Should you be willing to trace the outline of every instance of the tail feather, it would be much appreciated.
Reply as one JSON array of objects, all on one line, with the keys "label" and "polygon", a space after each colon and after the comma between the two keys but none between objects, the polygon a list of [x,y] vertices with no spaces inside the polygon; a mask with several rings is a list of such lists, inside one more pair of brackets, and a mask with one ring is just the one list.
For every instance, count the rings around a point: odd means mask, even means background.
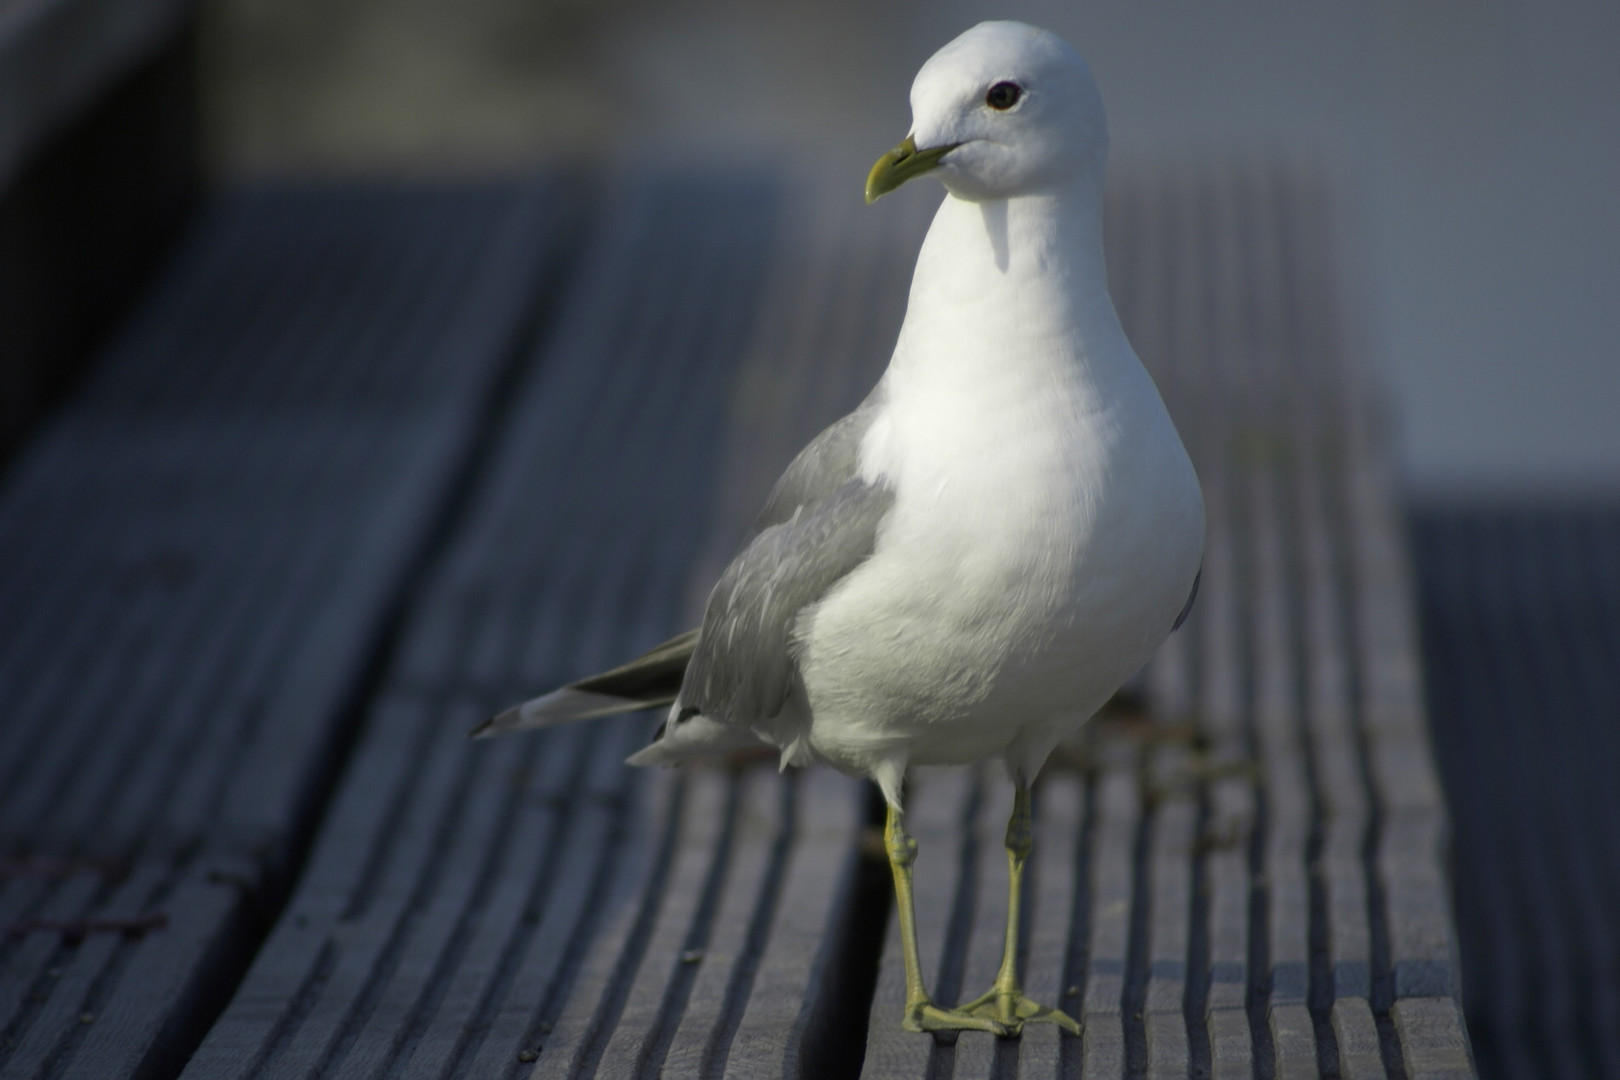
[{"label": "tail feather", "polygon": [[669,705],[676,698],[699,633],[694,629],[660,645],[627,664],[584,679],[504,711],[470,731],[470,737],[478,738]]},{"label": "tail feather", "polygon": [[672,765],[693,759],[760,747],[767,744],[746,727],[724,724],[697,713],[677,723],[664,725],[652,742],[626,759],[632,766]]},{"label": "tail feather", "polygon": [[646,702],[649,706],[656,703],[672,703],[680,689],[688,665],[695,650],[700,630],[693,629],[659,645],[633,660],[603,673],[588,677],[570,685],[574,689]]}]

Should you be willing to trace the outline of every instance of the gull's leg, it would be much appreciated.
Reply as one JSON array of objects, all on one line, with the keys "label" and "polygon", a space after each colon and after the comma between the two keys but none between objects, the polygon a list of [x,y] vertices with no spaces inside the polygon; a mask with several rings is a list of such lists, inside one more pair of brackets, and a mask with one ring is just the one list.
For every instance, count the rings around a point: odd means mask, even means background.
[{"label": "gull's leg", "polygon": [[1080,1025],[1065,1013],[1036,1003],[1025,997],[1020,986],[1017,970],[1017,950],[1019,941],[1022,885],[1025,864],[1032,847],[1032,820],[1028,785],[1015,776],[1015,799],[1006,834],[1005,842],[1009,863],[1009,895],[1003,958],[996,980],[988,992],[959,1007],[961,1012],[992,1018],[1006,1025],[1009,1034],[1016,1034],[1025,1022],[1051,1022],[1076,1035],[1081,1033]]},{"label": "gull's leg", "polygon": [[1000,1035],[1009,1033],[1008,1025],[990,1017],[973,1015],[961,1010],[947,1010],[935,1005],[923,985],[914,914],[911,868],[916,856],[916,841],[905,831],[902,812],[891,802],[888,808],[885,832],[885,844],[894,880],[902,950],[906,976],[906,1004],[901,1026],[912,1031],[961,1030],[981,1030]]}]

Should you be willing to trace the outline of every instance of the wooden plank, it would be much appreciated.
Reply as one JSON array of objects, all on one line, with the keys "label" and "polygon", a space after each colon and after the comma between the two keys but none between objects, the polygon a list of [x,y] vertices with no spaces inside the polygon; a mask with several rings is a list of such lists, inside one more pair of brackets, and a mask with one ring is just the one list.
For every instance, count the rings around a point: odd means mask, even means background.
[{"label": "wooden plank", "polygon": [[1449,996],[1437,998],[1400,998],[1391,1009],[1400,1036],[1406,1073],[1413,1080],[1464,1080],[1476,1075],[1460,1009],[1456,1001]]},{"label": "wooden plank", "polygon": [[[640,962],[647,932],[674,849],[682,788],[678,778],[665,774],[646,784],[646,807],[668,823],[649,858],[621,860],[616,868],[615,894],[632,902],[617,905],[592,943],[576,983],[554,1024],[541,1031],[540,1063],[533,1070],[539,1077],[594,1075],[604,1044],[614,1034],[627,985]],[[535,1060],[535,1054],[526,1047],[507,1057],[524,1063]]]},{"label": "wooden plank", "polygon": [[1256,813],[1250,753],[1242,719],[1240,659],[1231,532],[1224,526],[1227,507],[1223,468],[1216,465],[1204,472],[1209,535],[1200,598],[1193,617],[1201,645],[1202,716],[1210,763],[1209,818],[1203,838],[1209,897],[1208,989],[1203,1011],[1214,1077],[1250,1077],[1254,1065],[1247,1008],[1250,944],[1248,849]]},{"label": "wooden plank", "polygon": [[[1335,991],[1379,998],[1376,967],[1388,964],[1392,1015],[1398,1014],[1404,999],[1457,993],[1449,898],[1441,868],[1446,822],[1421,708],[1410,604],[1411,576],[1401,559],[1386,446],[1374,436],[1377,420],[1362,379],[1348,371],[1333,328],[1332,275],[1325,265],[1330,246],[1321,231],[1325,210],[1319,183],[1294,184],[1295,214],[1307,235],[1294,251],[1303,255],[1290,275],[1301,320],[1319,333],[1319,399],[1336,405],[1335,439],[1319,437],[1316,444],[1332,474],[1302,489],[1338,492],[1337,529],[1349,549],[1333,558],[1351,599],[1346,617],[1334,621],[1354,628],[1362,747],[1351,746],[1337,711],[1320,710],[1316,736],[1330,752],[1319,757],[1335,807],[1351,819],[1326,849],[1330,867],[1339,866],[1330,894]],[[1434,1011],[1431,1023],[1395,1028],[1401,1044],[1398,1053],[1410,1074],[1435,1045],[1466,1044],[1458,1009]],[[1379,808],[1377,856],[1359,883],[1350,867],[1352,847],[1360,847],[1365,800],[1347,774],[1353,748],[1360,750],[1365,789]],[[1335,1011],[1335,1028],[1352,1017],[1363,1034],[1353,1041],[1364,1048],[1366,1020],[1358,1007]],[[1355,917],[1364,902],[1375,915],[1371,926]],[[1362,1068],[1370,1075],[1377,1067],[1364,1049]],[[1363,955],[1371,962],[1365,984],[1359,967]],[[1341,1048],[1342,1069],[1349,1074],[1348,1050]],[[1444,1034],[1447,1014],[1459,1024]],[[1315,596],[1331,596],[1330,587],[1314,589]]]},{"label": "wooden plank", "polygon": [[[1388,442],[1382,438],[1376,409],[1362,379],[1341,379],[1346,421],[1343,475],[1344,522],[1350,538],[1346,571],[1353,591],[1357,691],[1366,748],[1368,779],[1380,814],[1373,889],[1374,980],[1390,980],[1382,993],[1375,981],[1374,996],[1389,998],[1392,1017],[1403,999],[1454,998],[1458,991],[1449,895],[1442,869],[1448,826],[1424,718],[1412,600],[1412,576],[1401,546],[1401,532],[1388,482],[1393,473]],[[1426,1023],[1395,1027],[1410,1075],[1413,1061],[1428,1059],[1431,1051],[1450,1062],[1450,1047],[1468,1044],[1459,1009],[1424,1008]]]},{"label": "wooden plank", "polygon": [[[1194,443],[1205,493],[1207,540],[1200,595],[1187,628],[1199,642],[1200,729],[1206,740],[1209,773],[1208,820],[1202,837],[1208,893],[1208,984],[1203,1013],[1213,1076],[1222,1078],[1251,1077],[1253,1070],[1253,1053],[1247,1008],[1250,944],[1248,851],[1256,815],[1252,757],[1244,722],[1242,640],[1235,547],[1225,454],[1202,442]],[[1216,409],[1224,408],[1224,396],[1214,398]]]},{"label": "wooden plank", "polygon": [[[793,828],[779,875],[778,891],[750,985],[732,982],[724,1009],[688,1009],[695,1015],[717,1015],[723,1019],[738,1007],[736,998],[743,995],[742,1014],[724,1054],[725,1077],[741,1080],[773,1075],[813,1077],[806,1055],[845,1034],[824,1030],[834,1020],[824,1015],[827,997],[851,993],[847,986],[833,981],[831,950],[837,942],[840,920],[856,917],[846,911],[855,898],[852,879],[862,854],[851,850],[851,838],[860,835],[858,812],[866,790],[864,785],[821,769],[805,775],[796,785]],[[749,950],[761,948],[750,940]]]},{"label": "wooden plank", "polygon": [[232,1002],[189,1066],[189,1076],[515,1075],[532,1069],[614,1073],[666,1048],[682,1019],[678,998],[701,968],[679,961],[691,933],[730,901],[732,828],[703,809],[730,790],[730,780],[657,778],[646,792],[621,760],[646,734],[646,718],[634,717],[484,744],[460,740],[477,715],[649,645],[678,627],[681,577],[701,543],[731,377],[749,337],[775,206],[766,186],[671,177],[627,180],[610,191],[600,230],[561,304],[554,330],[527,370],[457,533],[424,587],[298,890]]},{"label": "wooden plank", "polygon": [[1313,969],[1313,977],[1329,984],[1318,991],[1331,996],[1331,1023],[1341,1077],[1383,1077],[1383,1054],[1371,1006],[1372,934],[1367,922],[1368,894],[1362,850],[1371,821],[1349,685],[1352,666],[1344,629],[1351,617],[1345,607],[1342,559],[1326,502],[1336,488],[1334,444],[1321,432],[1327,421],[1322,415],[1336,395],[1338,380],[1331,373],[1296,399],[1293,409],[1296,444],[1308,448],[1295,472],[1294,497],[1301,521],[1300,548],[1305,626],[1306,708],[1310,725],[1313,778],[1325,835],[1319,858],[1320,887],[1325,892],[1326,973]]},{"label": "wooden plank", "polygon": [[1130,923],[1134,895],[1133,872],[1135,843],[1142,807],[1139,778],[1139,748],[1112,739],[1098,748],[1098,770],[1095,774],[1097,820],[1092,832],[1093,858],[1087,874],[1091,889],[1088,905],[1090,916],[1087,975],[1082,995],[1082,1074],[1089,1076],[1124,1075],[1126,1060],[1126,1017],[1122,1015],[1130,941]]},{"label": "wooden plank", "polygon": [[[702,969],[712,928],[713,900],[725,875],[737,813],[735,788],[719,769],[694,769],[684,778],[685,790],[669,875],[640,965],[613,1022],[613,1026],[594,1068],[594,1075],[613,1078],[631,1077],[663,1067],[670,1047],[668,1041],[686,1003],[681,998],[690,993],[690,974]],[[542,1075],[552,1075],[555,1070],[542,1065]],[[560,1063],[562,1058],[552,1055],[548,1060]]]},{"label": "wooden plank", "polygon": [[1387,1075],[1381,1042],[1370,1005],[1364,996],[1347,996],[1333,1002],[1331,1017],[1336,1044],[1340,1074],[1346,1080],[1377,1080]]},{"label": "wooden plank", "polygon": [[[1190,770],[1190,755],[1184,746],[1168,743],[1154,752],[1150,767],[1153,824],[1150,840],[1150,900],[1148,966],[1144,1011],[1148,1076],[1157,1079],[1188,1075],[1191,1054],[1184,1012],[1192,903],[1192,867],[1197,819],[1195,782]],[[1162,651],[1155,663],[1156,670],[1173,669],[1181,664],[1180,648],[1173,648],[1168,655]]]},{"label": "wooden plank", "polygon": [[[957,928],[957,940],[965,945],[950,998],[943,995],[950,989],[936,991],[944,1001],[955,1004],[975,998],[993,986],[1003,956],[1009,900],[1004,836],[1012,805],[1011,783],[996,775],[997,770],[992,766],[981,769],[975,819],[965,825],[972,835],[971,856],[965,851],[958,889],[971,890],[966,933]],[[984,1032],[961,1032],[950,1047],[937,1049],[934,1056],[949,1060],[954,1077],[991,1077],[1003,1040]],[[942,951],[952,946],[947,929],[936,938]],[[926,1045],[930,1039],[913,1035],[913,1039]],[[949,981],[942,964],[941,985]]]},{"label": "wooden plank", "polygon": [[0,532],[32,579],[1,584],[17,616],[0,642],[0,702],[18,729],[0,752],[0,813],[8,861],[117,869],[99,877],[71,873],[4,885],[0,903],[26,920],[154,920],[147,932],[35,933],[0,954],[0,1030],[0,1074],[113,1077],[178,1071],[259,936],[260,904],[274,904],[344,739],[349,699],[480,437],[479,430],[552,251],[556,188],[357,193],[349,189],[254,189],[225,195],[203,216],[169,273],[114,343],[94,378],[17,463],[0,506]]},{"label": "wooden plank", "polygon": [[1285,465],[1303,451],[1288,439],[1284,419],[1292,366],[1309,360],[1288,355],[1279,303],[1275,223],[1261,191],[1246,183],[1233,197],[1248,256],[1244,271],[1254,279],[1249,303],[1256,322],[1249,373],[1258,385],[1247,400],[1238,435],[1247,442],[1248,503],[1255,612],[1256,734],[1263,779],[1265,844],[1263,865],[1266,887],[1271,1036],[1279,1076],[1314,1076],[1317,1072],[1317,1047],[1308,1006],[1311,919],[1306,857],[1313,816],[1311,779],[1300,727],[1302,703],[1296,693],[1299,668],[1290,578],[1288,525],[1278,490]]},{"label": "wooden plank", "polygon": [[[1196,1007],[1201,998],[1202,1031],[1189,1032],[1189,1052],[1195,1069],[1205,1058],[1212,1075],[1250,1077],[1254,1068],[1248,1011],[1250,906],[1249,843],[1256,812],[1245,690],[1247,676],[1245,581],[1239,576],[1237,517],[1231,490],[1228,419],[1245,391],[1220,365],[1246,348],[1240,307],[1244,277],[1234,261],[1230,216],[1211,212],[1209,193],[1183,178],[1157,171],[1122,180],[1119,187],[1139,189],[1137,211],[1121,230],[1141,253],[1137,279],[1158,284],[1137,290],[1154,301],[1133,312],[1128,329],[1157,380],[1198,469],[1206,502],[1206,550],[1198,600],[1171,648],[1191,653],[1192,672],[1155,690],[1155,710],[1173,717],[1185,712],[1203,740],[1197,757],[1203,822],[1193,863],[1202,868],[1204,901],[1188,937],[1203,957],[1205,971],[1188,973]],[[1157,659],[1155,671],[1173,670]],[[1191,691],[1186,705],[1172,704]]]},{"label": "wooden plank", "polygon": [[1611,913],[1620,903],[1620,861],[1610,840],[1617,830],[1611,781],[1620,743],[1604,718],[1620,713],[1620,686],[1611,660],[1620,637],[1620,580],[1613,553],[1620,545],[1620,515],[1613,506],[1538,501],[1512,506],[1447,500],[1418,506],[1410,523],[1422,621],[1427,699],[1455,828],[1455,854],[1451,866],[1468,1028],[1479,1056],[1500,1076],[1611,1075],[1620,1059],[1615,983],[1620,977],[1602,957],[1613,955]]},{"label": "wooden plank", "polygon": [[[123,936],[115,931],[85,934],[79,944],[71,944],[59,933],[46,983],[36,980],[36,1006],[26,1013],[27,1024],[19,1025],[3,1062],[4,1071],[15,1076],[38,1076],[60,1068],[56,1063],[84,1040],[85,1029],[96,1022],[97,986],[107,969],[121,959]],[[107,920],[132,919],[152,911],[151,903],[164,891],[168,867],[140,866],[114,888],[97,897],[96,913]],[[121,1040],[120,1050],[142,1049],[152,1036],[148,1031],[136,1031],[130,1040]]]},{"label": "wooden plank", "polygon": [[719,885],[705,943],[678,952],[677,964],[695,971],[660,1066],[675,1075],[713,1075],[729,1049],[716,1044],[715,1020],[726,1014],[728,986],[747,975],[745,966],[752,960],[749,937],[758,935],[752,927],[761,908],[762,893],[772,885],[773,855],[788,828],[792,788],[771,782],[769,768],[756,765],[735,778],[733,798],[740,803],[731,814],[728,867]]}]

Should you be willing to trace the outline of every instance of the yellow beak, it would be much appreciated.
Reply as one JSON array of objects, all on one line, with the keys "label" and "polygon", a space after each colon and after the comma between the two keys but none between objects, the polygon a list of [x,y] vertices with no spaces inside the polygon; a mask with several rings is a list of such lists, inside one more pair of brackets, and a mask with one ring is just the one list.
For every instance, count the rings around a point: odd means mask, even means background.
[{"label": "yellow beak", "polygon": [[952,144],[920,150],[916,147],[913,137],[907,136],[905,140],[878,159],[866,180],[865,199],[868,204],[913,178],[929,172],[939,164],[941,158],[961,144]]}]

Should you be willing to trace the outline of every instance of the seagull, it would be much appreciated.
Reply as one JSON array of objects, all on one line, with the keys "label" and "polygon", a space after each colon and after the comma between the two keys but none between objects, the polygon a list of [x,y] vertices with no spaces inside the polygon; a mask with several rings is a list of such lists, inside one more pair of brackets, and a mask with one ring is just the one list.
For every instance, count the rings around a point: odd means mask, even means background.
[{"label": "seagull", "polygon": [[[979,1030],[1012,1037],[1028,1022],[1050,1022],[1078,1035],[1074,1018],[1023,996],[1016,961],[1022,875],[1032,844],[1030,785],[1057,744],[1097,712],[1184,619],[1195,595],[1204,544],[1204,507],[1197,476],[1156,387],[1126,339],[1107,289],[1101,211],[1108,138],[1101,95],[1083,58],[1056,35],[1015,21],[982,22],[939,49],[921,68],[911,89],[912,132],[869,171],[867,203],[919,176],[936,176],[947,191],[918,255],[904,320],[887,370],[861,405],[814,438],[788,466],[708,600],[701,626],[627,663],[505,711],[474,730],[475,737],[667,705],[667,715],[650,744],[627,759],[634,765],[665,765],[761,745],[778,751],[782,768],[818,763],[877,782],[887,803],[885,845],[893,876],[908,991],[901,1024],[914,1031]],[[1016,790],[1005,842],[1009,860],[1008,925],[1001,968],[988,993],[952,1008],[935,1003],[923,985],[910,876],[917,845],[905,829],[904,782],[912,766],[969,764],[1000,757]]]}]

